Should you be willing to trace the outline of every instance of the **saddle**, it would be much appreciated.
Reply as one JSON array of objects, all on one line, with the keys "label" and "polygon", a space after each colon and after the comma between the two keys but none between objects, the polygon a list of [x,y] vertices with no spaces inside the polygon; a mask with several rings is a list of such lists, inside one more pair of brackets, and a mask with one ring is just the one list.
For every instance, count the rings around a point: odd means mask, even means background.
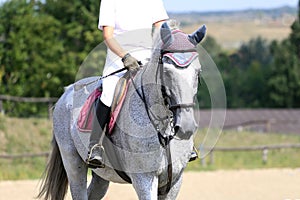
[{"label": "saddle", "polygon": [[[95,105],[94,104],[97,99],[101,97],[102,91],[102,85],[101,85],[93,91],[88,97],[83,106],[79,114],[77,122],[77,127],[79,131],[84,133],[88,133],[92,131],[92,121],[93,123]],[[107,130],[109,134],[111,134],[113,130],[115,124],[117,120],[124,101],[127,93],[128,87],[130,84],[130,76],[129,72],[126,72],[123,77],[120,78],[116,86],[112,104],[111,109],[111,115]]]}]

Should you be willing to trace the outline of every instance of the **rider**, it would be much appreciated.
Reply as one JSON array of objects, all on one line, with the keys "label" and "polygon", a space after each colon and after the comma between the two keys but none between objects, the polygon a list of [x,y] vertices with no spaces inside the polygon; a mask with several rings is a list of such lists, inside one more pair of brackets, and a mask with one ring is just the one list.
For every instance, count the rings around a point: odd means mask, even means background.
[{"label": "rider", "polygon": [[[136,35],[132,38],[123,38],[123,41],[118,40],[119,36],[134,30],[150,30],[149,35],[148,35],[151,39],[151,28],[159,28],[164,21],[168,19],[168,16],[161,0],[101,0],[98,28],[103,31],[103,37],[107,47],[107,56],[105,66],[103,72],[103,76],[104,76],[124,67],[134,71],[139,68],[138,59],[143,63],[146,58],[150,58],[151,50],[144,45],[140,45],[143,43],[143,39],[137,40]],[[115,87],[119,79],[125,73],[120,73],[103,79],[103,91],[101,97],[96,103],[96,116],[94,118],[89,147],[89,152],[86,160],[89,166],[94,167],[104,167],[102,156],[103,151],[100,144],[98,144],[103,130],[110,117],[110,108],[112,103]],[[138,47],[139,51],[132,51]]]},{"label": "rider", "polygon": [[[160,28],[163,22],[169,18],[161,0],[101,0],[98,28],[103,31],[103,37],[107,47],[107,55],[103,75],[104,76],[124,67],[133,71],[138,70],[139,66],[138,60],[144,63],[150,57],[151,53],[151,29]],[[94,118],[92,130],[90,138],[89,151],[86,161],[90,167],[104,167],[103,158],[102,160],[103,150],[100,140],[101,134],[110,118],[110,109],[113,99],[115,87],[118,81],[123,75],[125,73],[120,73],[101,80],[103,89],[101,98],[96,101],[96,107],[95,111],[96,115]],[[130,37],[126,37],[127,34],[135,30],[135,34]],[[190,160],[194,160],[197,156],[193,151]],[[146,35],[143,30],[150,30]]]}]

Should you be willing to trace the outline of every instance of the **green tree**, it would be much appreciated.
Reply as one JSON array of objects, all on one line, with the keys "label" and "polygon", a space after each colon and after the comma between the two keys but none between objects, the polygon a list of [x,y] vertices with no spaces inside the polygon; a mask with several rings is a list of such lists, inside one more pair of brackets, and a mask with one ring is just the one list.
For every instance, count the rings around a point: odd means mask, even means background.
[{"label": "green tree", "polygon": [[258,38],[252,39],[247,43],[243,44],[237,51],[236,53],[229,55],[220,54],[216,60],[223,77],[224,82],[226,90],[228,107],[234,108],[243,107],[261,107],[266,106],[267,102],[268,94],[267,96],[268,88],[266,87],[269,74],[268,72],[272,59],[272,55],[269,49],[269,45],[266,40],[259,37]]},{"label": "green tree", "polygon": [[[100,0],[76,0],[72,1],[58,0],[46,0],[46,1],[42,9],[46,13],[52,16],[61,23],[60,38],[62,39],[65,50],[63,57],[63,65],[70,68],[74,77],[80,65],[90,52],[92,50],[99,44],[103,41],[101,31],[99,31],[97,27],[98,23],[99,10],[100,4]],[[91,66],[92,70],[90,74],[95,74],[100,75],[102,69],[98,66],[103,66],[105,59],[104,54],[101,59],[100,59]]]},{"label": "green tree", "polygon": [[[0,93],[17,96],[44,97],[54,96],[63,90],[59,72],[60,70],[59,61],[64,50],[63,45],[59,37],[60,22],[51,16],[39,13],[39,9],[40,3],[30,2],[23,0],[12,0],[3,4],[0,9],[0,32],[1,40],[0,45],[1,59],[1,82]],[[22,103],[17,106],[11,107],[26,115],[26,111],[22,111]],[[38,108],[35,106],[28,107],[30,112],[37,112]]]},{"label": "green tree", "polygon": [[292,31],[291,35],[290,36],[290,40],[293,45],[294,50],[299,59],[300,59],[300,2],[299,0],[298,11],[298,19],[293,23],[291,27]]},{"label": "green tree", "polygon": [[288,39],[279,44],[277,42],[273,42],[272,47],[272,51],[274,55],[274,61],[273,66],[271,70],[271,76],[269,80],[268,84],[270,88],[270,96],[271,102],[274,107],[286,107],[290,108],[295,107],[300,107],[300,90],[299,92],[300,84],[300,0],[299,3],[299,11],[298,17],[295,21],[291,27],[292,31]]},{"label": "green tree", "polygon": [[268,82],[270,89],[270,97],[271,101],[270,104],[274,107],[288,107],[286,108],[299,107],[300,105],[300,95],[299,91],[300,85],[300,66],[299,60],[292,50],[292,45],[288,39],[279,44],[276,43],[272,46],[274,54],[274,63],[271,69],[271,76]]},{"label": "green tree", "polygon": [[269,65],[271,61],[272,57],[271,52],[270,54],[269,46],[266,40],[260,37],[256,37],[258,38],[251,39],[248,43],[243,44],[239,49],[237,53],[237,59],[234,64],[236,64],[239,68],[244,69],[246,69],[254,63],[260,63],[265,66]]},{"label": "green tree", "polygon": [[239,92],[239,96],[242,100],[242,107],[255,108],[264,107],[268,107],[269,102],[268,99],[268,91],[267,82],[269,74],[268,73],[269,69],[269,65],[266,66],[260,62],[256,61],[253,61],[249,67],[244,71],[243,70],[240,79],[241,77],[241,87]]},{"label": "green tree", "polygon": [[[0,82],[0,93],[16,96],[31,97],[59,97],[63,92],[64,86],[74,82],[79,67],[91,50],[97,46],[102,40],[101,32],[97,28],[97,23],[99,11],[99,0],[75,0],[71,2],[59,0],[48,0],[44,1],[34,0],[11,0],[4,3],[0,6]],[[5,103],[6,110],[12,110],[15,115],[27,116],[35,113],[39,113],[44,105],[28,105]],[[104,58],[105,54],[103,54],[101,59],[97,58],[93,64],[93,68],[99,76],[101,62],[104,63]]]},{"label": "green tree", "polygon": [[203,43],[201,43],[203,47],[209,54],[213,59],[217,59],[219,54],[223,53],[222,52],[222,48],[221,47],[213,37],[209,36],[205,37],[205,39]]}]

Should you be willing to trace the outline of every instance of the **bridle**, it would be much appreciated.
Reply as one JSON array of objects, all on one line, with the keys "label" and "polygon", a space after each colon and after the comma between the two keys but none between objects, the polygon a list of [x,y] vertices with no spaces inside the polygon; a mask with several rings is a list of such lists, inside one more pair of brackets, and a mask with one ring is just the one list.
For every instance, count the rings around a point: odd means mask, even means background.
[{"label": "bridle", "polygon": [[[160,55],[158,61],[158,65],[156,69],[155,75],[156,79],[156,85],[161,85],[160,90],[163,101],[162,106],[167,110],[167,114],[165,117],[161,117],[154,114],[151,110],[146,100],[146,95],[144,89],[143,80],[143,76],[146,70],[143,71],[141,77],[141,92],[137,87],[133,79],[133,75],[130,75],[132,84],[135,88],[136,92],[143,102],[148,116],[152,124],[156,130],[158,135],[159,141],[162,147],[166,148],[169,144],[172,139],[176,136],[174,116],[177,109],[184,108],[190,108],[195,106],[195,102],[183,103],[178,103],[172,104],[170,100],[171,98],[166,92],[164,81],[164,63],[163,59],[165,54],[170,53],[178,53],[197,52],[197,48],[192,48],[190,49],[178,50],[168,49],[164,49],[160,51]],[[164,130],[158,125],[167,122],[170,126],[171,134],[166,135]],[[159,79],[160,81],[161,84],[159,84]],[[173,66],[176,67],[176,65]]]},{"label": "bridle", "polygon": [[[164,85],[163,68],[163,58],[165,54],[170,53],[184,53],[193,52],[197,52],[197,50],[196,48],[193,48],[189,49],[181,50],[165,49],[161,50],[158,65],[158,69],[160,69],[160,77],[162,84],[161,83],[162,88],[161,88],[163,96],[165,99],[165,104],[169,109],[169,110],[173,111],[177,109],[184,108],[188,108],[193,107],[195,106],[195,102],[187,103],[180,103],[172,104],[170,100],[169,102],[166,98],[170,98],[166,93]],[[176,67],[175,63],[174,66]],[[187,68],[186,66],[185,68]]]}]

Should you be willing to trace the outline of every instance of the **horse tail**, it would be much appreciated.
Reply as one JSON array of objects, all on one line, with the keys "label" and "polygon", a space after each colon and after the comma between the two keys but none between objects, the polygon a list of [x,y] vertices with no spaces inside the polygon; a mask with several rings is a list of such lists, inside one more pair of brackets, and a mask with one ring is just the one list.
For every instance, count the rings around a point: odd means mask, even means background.
[{"label": "horse tail", "polygon": [[46,167],[45,171],[43,175],[43,179],[41,183],[39,194],[37,196],[38,199],[43,198],[46,200],[63,200],[67,192],[68,188],[68,181],[66,172],[63,163],[62,159],[57,142],[56,141],[55,136],[53,136],[52,145],[52,151]]}]

